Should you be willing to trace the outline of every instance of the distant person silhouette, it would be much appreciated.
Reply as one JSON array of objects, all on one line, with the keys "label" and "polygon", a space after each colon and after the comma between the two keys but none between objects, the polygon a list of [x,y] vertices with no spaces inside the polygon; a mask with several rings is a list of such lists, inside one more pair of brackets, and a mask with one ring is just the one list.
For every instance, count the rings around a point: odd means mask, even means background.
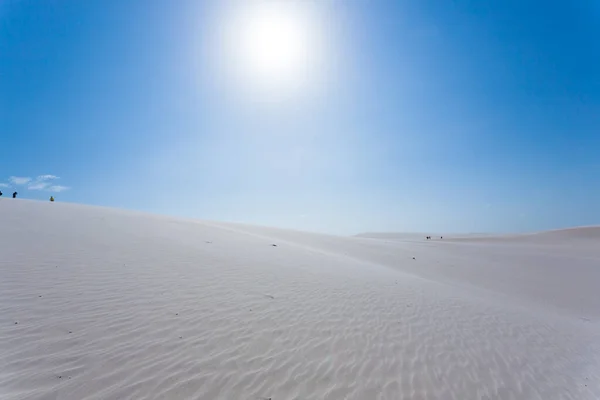
[{"label": "distant person silhouette", "polygon": [[0,191],[0,197],[1,197],[3,193]]},{"label": "distant person silhouette", "polygon": [[18,193],[16,192],[14,192],[12,196],[14,200],[14,197],[15,199]]},{"label": "distant person silhouette", "polygon": [[50,202],[54,202],[54,198],[52,195],[50,198]]}]

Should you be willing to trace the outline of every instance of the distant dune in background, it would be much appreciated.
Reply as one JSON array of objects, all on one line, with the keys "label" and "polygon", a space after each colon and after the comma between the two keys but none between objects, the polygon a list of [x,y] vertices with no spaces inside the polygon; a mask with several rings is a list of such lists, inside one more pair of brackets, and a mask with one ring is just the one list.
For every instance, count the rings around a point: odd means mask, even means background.
[{"label": "distant dune in background", "polygon": [[0,399],[105,399],[524,399],[600,399],[600,245],[600,227],[585,227],[534,234],[497,237],[425,240],[421,234],[365,234],[358,237],[341,237],[227,223],[207,222],[96,207],[2,198],[0,208]]},{"label": "distant dune in background", "polygon": [[486,241],[490,242],[515,241],[537,241],[541,242],[584,240],[600,240],[600,226],[584,226],[529,233],[513,234],[473,233],[414,233],[380,232],[367,232],[356,235],[356,237],[403,241],[426,240],[426,236],[432,236],[431,240],[444,239],[458,241]]},{"label": "distant dune in background", "polygon": [[479,233],[464,233],[460,234],[456,233],[442,233],[438,232],[430,233],[412,233],[390,232],[367,232],[356,235],[356,237],[376,239],[391,240],[401,241],[405,240],[408,241],[425,240],[427,236],[431,236],[433,241],[442,237],[447,239],[450,238],[485,238],[498,236],[493,234]]}]

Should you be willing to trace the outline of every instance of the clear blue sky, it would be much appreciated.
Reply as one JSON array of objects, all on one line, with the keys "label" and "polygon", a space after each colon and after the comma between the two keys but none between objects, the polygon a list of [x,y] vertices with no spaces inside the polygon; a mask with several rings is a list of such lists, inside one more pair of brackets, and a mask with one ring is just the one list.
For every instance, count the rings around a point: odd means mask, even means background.
[{"label": "clear blue sky", "polygon": [[554,2],[517,0],[322,1],[311,9],[318,18],[325,56],[318,66],[319,78],[307,93],[267,98],[238,89],[219,58],[217,33],[230,12],[212,2],[159,0],[0,0],[0,180],[5,197],[16,188],[22,198],[47,199],[53,192],[58,200],[121,207],[204,219],[227,220],[344,234],[366,231],[516,232],[600,223],[600,2],[592,0]]}]

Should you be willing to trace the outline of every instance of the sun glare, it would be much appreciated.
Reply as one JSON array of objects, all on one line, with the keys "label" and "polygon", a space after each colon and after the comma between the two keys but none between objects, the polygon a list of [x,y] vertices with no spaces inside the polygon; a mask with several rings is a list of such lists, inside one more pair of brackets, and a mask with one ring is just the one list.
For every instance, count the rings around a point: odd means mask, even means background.
[{"label": "sun glare", "polygon": [[301,88],[309,83],[316,71],[319,55],[319,34],[316,22],[307,6],[302,5],[309,2],[274,1],[250,2],[232,11],[227,28],[226,43],[229,55],[228,63],[235,75],[244,86],[257,90],[275,92],[284,92]]},{"label": "sun glare", "polygon": [[241,57],[248,63],[247,67],[260,78],[292,77],[306,60],[307,48],[305,28],[295,19],[291,16],[274,9],[265,9],[258,12],[246,21],[242,29],[243,33],[240,42]]}]

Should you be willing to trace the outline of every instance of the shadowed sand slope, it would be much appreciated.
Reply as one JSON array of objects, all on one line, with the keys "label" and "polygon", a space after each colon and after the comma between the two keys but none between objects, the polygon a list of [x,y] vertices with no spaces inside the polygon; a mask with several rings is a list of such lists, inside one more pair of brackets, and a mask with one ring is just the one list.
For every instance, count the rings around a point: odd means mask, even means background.
[{"label": "shadowed sand slope", "polygon": [[0,199],[0,399],[436,399],[596,399],[600,397],[599,304],[593,288],[597,283],[598,252],[587,238],[567,247],[503,243],[424,243],[338,237],[224,223],[193,221],[103,208]]}]

